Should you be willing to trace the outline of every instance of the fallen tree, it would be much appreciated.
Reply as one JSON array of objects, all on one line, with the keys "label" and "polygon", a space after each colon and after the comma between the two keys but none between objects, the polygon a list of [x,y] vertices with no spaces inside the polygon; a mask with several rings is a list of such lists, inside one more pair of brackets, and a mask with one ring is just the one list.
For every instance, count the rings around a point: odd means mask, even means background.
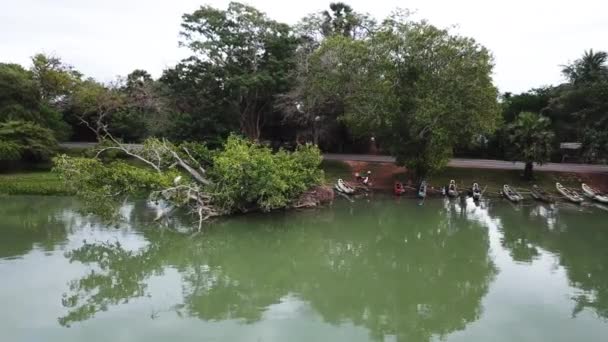
[{"label": "fallen tree", "polygon": [[[175,144],[163,139],[147,139],[139,150],[123,144],[110,135],[104,128],[103,141],[92,158],[76,158],[62,155],[55,158],[55,170],[85,203],[90,211],[107,216],[115,214],[119,205],[129,196],[147,196],[150,201],[168,203],[167,207],[157,219],[165,218],[177,209],[186,209],[196,217],[199,231],[205,221],[213,217],[253,211],[269,211],[279,209],[316,206],[334,197],[320,186],[323,182],[323,172],[320,168],[321,154],[315,145],[302,145],[292,152],[281,150],[274,152],[269,147],[232,135],[221,150],[211,151],[204,144],[190,143]],[[104,162],[102,156],[111,151],[118,151],[130,157],[135,163],[123,160]]]}]

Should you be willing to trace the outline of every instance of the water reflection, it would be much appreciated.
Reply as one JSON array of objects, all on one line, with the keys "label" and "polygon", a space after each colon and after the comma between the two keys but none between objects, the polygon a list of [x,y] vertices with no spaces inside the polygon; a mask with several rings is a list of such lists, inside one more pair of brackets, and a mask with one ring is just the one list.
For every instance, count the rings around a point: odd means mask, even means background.
[{"label": "water reflection", "polygon": [[117,243],[90,243],[67,254],[71,262],[76,261],[93,265],[96,270],[72,282],[63,302],[70,312],[59,320],[63,326],[91,318],[97,312],[146,294],[146,279],[168,267],[179,270],[182,280],[184,302],[173,306],[178,313],[209,320],[242,319],[245,323],[261,320],[266,308],[287,296],[294,296],[309,303],[326,321],[335,324],[347,321],[368,328],[375,339],[380,340],[387,335],[394,335],[400,340],[429,340],[433,335],[444,336],[478,319],[482,311],[481,302],[496,271],[488,255],[489,246],[487,232],[480,224],[449,212],[438,212],[436,206],[389,206],[381,203],[343,204],[327,210],[292,214],[239,218],[219,223],[203,236],[192,237],[171,231],[146,230],[149,245],[138,251],[127,251]]},{"label": "water reflection", "polygon": [[19,196],[21,197],[0,198],[0,258],[12,258],[21,256],[26,254],[36,247],[46,251],[53,251],[55,246],[64,242],[67,238],[69,231],[66,226],[69,220],[66,208],[75,208],[75,201],[65,197],[50,197],[43,199],[37,197]]},{"label": "water reflection", "polygon": [[[71,199],[14,198],[0,200],[0,260],[25,255],[35,247],[49,252],[64,244],[79,230],[97,229],[106,232],[98,239],[78,244],[65,253],[66,261],[86,267],[86,273],[68,282],[61,300],[65,314],[58,318],[61,325],[68,326],[97,317],[99,313],[133,305],[134,300],[147,297],[158,302],[157,294],[149,288],[153,278],[164,277],[169,273],[178,275],[182,295],[153,312],[133,311],[154,318],[162,317],[166,312],[207,321],[239,320],[244,323],[264,321],[270,309],[280,303],[304,303],[326,322],[335,325],[350,323],[367,329],[372,339],[380,341],[385,339],[425,341],[444,337],[478,320],[484,312],[482,301],[497,273],[490,251],[488,228],[498,229],[501,247],[508,251],[512,259],[522,265],[534,263],[542,254],[550,254],[566,272],[571,285],[579,290],[572,298],[572,315],[588,309],[608,319],[608,232],[605,228],[608,215],[603,212],[584,212],[569,207],[536,205],[512,207],[501,202],[483,202],[477,207],[470,201],[427,201],[423,206],[414,201],[381,199],[354,203],[340,202],[328,209],[269,215],[250,215],[217,222],[201,235],[184,234],[185,229],[161,229],[151,226],[156,211],[144,202],[127,203],[121,210],[128,222],[120,230],[104,227],[100,220],[75,214],[76,205]],[[136,233],[144,242],[137,245],[129,244],[126,237]],[[183,227],[190,219],[173,222],[173,227]]]},{"label": "water reflection", "polygon": [[601,317],[608,320],[608,248],[608,224],[608,214],[595,209],[567,206],[533,206],[525,207],[519,215],[511,215],[504,207],[496,206],[492,211],[492,216],[500,217],[502,222],[503,244],[511,252],[514,259],[523,262],[531,262],[539,253],[539,249],[547,251],[556,255],[558,264],[565,269],[571,285],[581,291],[572,298],[575,303],[573,310],[573,317],[588,307]]}]

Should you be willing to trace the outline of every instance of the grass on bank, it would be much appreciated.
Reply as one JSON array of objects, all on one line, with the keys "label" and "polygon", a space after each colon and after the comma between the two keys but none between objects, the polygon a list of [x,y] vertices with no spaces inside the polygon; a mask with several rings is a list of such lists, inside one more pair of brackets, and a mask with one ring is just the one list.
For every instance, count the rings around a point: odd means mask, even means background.
[{"label": "grass on bank", "polygon": [[67,189],[58,175],[49,171],[45,171],[43,172],[27,172],[8,174],[0,174],[0,194],[7,195],[70,195],[71,193]]}]

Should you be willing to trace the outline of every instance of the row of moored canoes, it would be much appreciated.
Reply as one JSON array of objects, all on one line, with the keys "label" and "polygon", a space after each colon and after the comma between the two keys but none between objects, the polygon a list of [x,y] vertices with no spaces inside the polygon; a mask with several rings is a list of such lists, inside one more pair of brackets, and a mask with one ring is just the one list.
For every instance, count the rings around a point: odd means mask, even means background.
[{"label": "row of moored canoes", "polygon": [[[585,199],[576,191],[566,187],[559,183],[556,183],[556,190],[566,199],[574,203],[581,203]],[[581,187],[584,195],[593,200],[604,203],[608,203],[608,195],[583,183]],[[549,203],[554,202],[553,196],[537,185],[534,185],[530,191],[531,196],[536,200]],[[513,202],[520,202],[525,198],[515,188],[505,184],[500,192],[504,197]],[[357,189],[340,179],[335,185],[335,189],[340,192],[346,194],[353,194]],[[454,180],[451,180],[448,186],[442,189],[442,194],[452,197],[459,197],[459,192]],[[475,201],[481,200],[483,192],[478,183],[473,183],[469,193]],[[421,198],[426,198],[428,185],[426,181],[422,181],[417,190],[417,196]],[[394,195],[403,195],[406,191],[405,186],[400,182],[395,182],[394,191]]]},{"label": "row of moored canoes", "polygon": [[[585,199],[576,191],[564,186],[560,183],[556,183],[556,190],[567,200],[574,203],[582,203]],[[593,200],[604,203],[608,203],[608,196],[597,190],[583,183],[582,186],[583,193],[588,197]],[[554,201],[553,197],[543,189],[534,184],[530,192],[533,198],[537,200],[550,203]],[[518,202],[523,200],[523,196],[514,189],[508,185],[503,185],[502,195],[513,202]]]}]

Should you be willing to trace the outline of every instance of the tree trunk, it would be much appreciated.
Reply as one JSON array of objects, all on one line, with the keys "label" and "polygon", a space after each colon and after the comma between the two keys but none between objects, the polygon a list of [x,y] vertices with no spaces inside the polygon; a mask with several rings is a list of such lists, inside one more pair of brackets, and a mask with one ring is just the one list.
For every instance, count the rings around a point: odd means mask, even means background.
[{"label": "tree trunk", "polygon": [[259,113],[251,112],[241,113],[241,130],[242,134],[248,138],[253,141],[259,141],[260,135],[260,117]]},{"label": "tree trunk", "polygon": [[533,178],[533,162],[525,162],[524,174],[523,176],[525,180],[532,180]]}]

